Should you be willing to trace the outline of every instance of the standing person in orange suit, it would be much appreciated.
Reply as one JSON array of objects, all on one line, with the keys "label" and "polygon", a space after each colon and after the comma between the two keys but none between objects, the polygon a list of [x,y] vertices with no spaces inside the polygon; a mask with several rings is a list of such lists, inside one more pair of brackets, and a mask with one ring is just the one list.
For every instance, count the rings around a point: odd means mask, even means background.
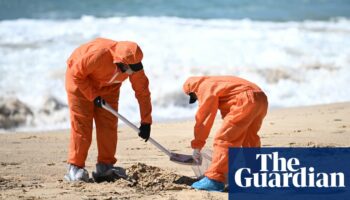
[{"label": "standing person in orange suit", "polygon": [[215,135],[213,147],[214,147],[212,162],[205,174],[204,178],[192,184],[192,188],[210,191],[224,191],[225,174],[228,172],[228,151],[229,147],[260,147],[260,138],[257,133],[267,112],[268,104],[267,98],[263,91],[255,84],[241,78],[230,76],[204,76],[202,77],[191,77],[187,79],[183,86],[184,92],[190,96],[190,103],[194,103],[198,99],[199,107],[195,117],[196,121],[194,128],[194,138],[191,143],[193,150],[193,156],[195,160],[200,160],[201,156],[200,152],[205,144],[211,129],[218,109],[220,111],[223,119],[223,123]]},{"label": "standing person in orange suit", "polygon": [[88,181],[89,177],[88,173],[84,168],[92,138],[93,120],[95,121],[98,152],[96,170],[93,174],[93,178],[98,182],[103,181],[112,181],[115,175],[113,166],[117,161],[115,157],[117,141],[117,118],[106,110],[101,108],[103,99],[117,111],[120,88],[123,81],[129,78],[139,104],[141,123],[139,136],[147,141],[150,135],[152,119],[151,114],[152,110],[148,79],[144,72],[142,62],[143,54],[140,48],[136,43],[127,41],[115,41],[102,38],[98,38],[76,48],[67,61],[66,82],[66,88],[70,113],[71,129],[68,159],[68,171],[65,177],[68,181]]}]

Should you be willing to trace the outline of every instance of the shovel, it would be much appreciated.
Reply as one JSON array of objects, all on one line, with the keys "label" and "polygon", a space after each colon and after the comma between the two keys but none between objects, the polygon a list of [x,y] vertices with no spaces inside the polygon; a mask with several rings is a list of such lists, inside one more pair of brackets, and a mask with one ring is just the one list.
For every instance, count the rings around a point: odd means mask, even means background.
[{"label": "shovel", "polygon": [[[197,165],[201,165],[201,160],[200,162],[196,162],[193,158],[192,155],[188,155],[175,153],[170,151],[164,147],[152,138],[150,137],[148,140],[148,141],[169,157],[171,161],[179,164],[196,166]],[[129,121],[115,110],[106,102],[103,99],[102,107],[110,112],[118,118],[120,119],[137,133],[141,132],[140,131],[139,128]]]}]

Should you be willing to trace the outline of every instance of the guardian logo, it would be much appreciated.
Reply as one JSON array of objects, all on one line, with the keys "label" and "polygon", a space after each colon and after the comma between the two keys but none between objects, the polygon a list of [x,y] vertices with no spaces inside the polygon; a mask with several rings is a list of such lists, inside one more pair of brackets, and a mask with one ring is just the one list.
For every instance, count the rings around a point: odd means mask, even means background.
[{"label": "guardian logo", "polygon": [[233,148],[229,150],[229,171],[228,175],[229,183],[229,199],[245,200],[246,199],[259,199],[259,200],[275,198],[276,199],[291,199],[295,200],[300,199],[318,199],[350,199],[349,181],[350,177],[350,148]]},{"label": "guardian logo", "polygon": [[[280,158],[277,151],[270,154],[257,154],[255,159],[260,160],[260,170],[256,173],[252,173],[251,168],[241,168],[237,170],[234,176],[236,182],[238,186],[243,187],[250,187],[254,184],[254,187],[290,187],[290,182],[293,187],[344,187],[344,173],[315,173],[314,167],[309,167],[308,169],[305,167],[300,167],[300,162],[298,158],[289,158],[291,159]],[[272,169],[270,170],[268,169],[267,164],[270,159],[272,162]],[[242,178],[244,179],[244,183],[241,182]],[[244,177],[243,174],[247,174]]]}]

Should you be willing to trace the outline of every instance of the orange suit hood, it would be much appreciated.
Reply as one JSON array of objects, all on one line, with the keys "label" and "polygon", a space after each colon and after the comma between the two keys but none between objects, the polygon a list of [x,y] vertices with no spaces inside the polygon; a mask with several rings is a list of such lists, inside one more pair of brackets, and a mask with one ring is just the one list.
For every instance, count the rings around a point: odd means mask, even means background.
[{"label": "orange suit hood", "polygon": [[134,42],[126,41],[118,41],[116,45],[111,48],[111,53],[113,58],[113,62],[116,63],[121,62],[127,64],[133,64],[140,63],[143,57],[143,53],[139,46]]},{"label": "orange suit hood", "polygon": [[183,85],[183,91],[187,94],[191,93],[192,92],[196,93],[197,91],[198,93],[198,89],[200,85],[206,78],[207,77],[200,76],[202,77],[191,77],[187,79]]}]

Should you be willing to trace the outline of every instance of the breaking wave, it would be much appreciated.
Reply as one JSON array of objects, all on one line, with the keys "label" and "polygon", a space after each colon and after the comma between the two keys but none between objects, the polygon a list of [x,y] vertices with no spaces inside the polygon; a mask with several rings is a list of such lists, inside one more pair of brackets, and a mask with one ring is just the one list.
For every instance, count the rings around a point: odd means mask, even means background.
[{"label": "breaking wave", "polygon": [[[326,21],[279,22],[221,19],[187,19],[172,17],[123,17],[97,18],[90,16],[85,16],[79,19],[53,20],[29,19],[5,20],[0,22],[0,97],[13,97],[24,103],[33,112],[34,122],[22,125],[22,129],[62,127],[69,128],[67,103],[64,85],[65,61],[73,50],[81,44],[97,37],[105,37],[117,40],[131,40],[139,43],[144,52],[144,65],[146,73],[149,77],[152,96],[154,121],[194,117],[196,107],[187,105],[187,98],[182,92],[182,84],[187,77],[194,75],[236,75],[250,80],[258,84],[267,93],[271,107],[284,107],[337,102],[350,100],[350,87],[345,86],[350,82],[350,20],[343,18]],[[120,112],[134,122],[139,122],[138,106],[129,83],[126,81],[121,90]],[[48,113],[42,112],[49,96],[64,105],[59,109],[53,109]]]}]

